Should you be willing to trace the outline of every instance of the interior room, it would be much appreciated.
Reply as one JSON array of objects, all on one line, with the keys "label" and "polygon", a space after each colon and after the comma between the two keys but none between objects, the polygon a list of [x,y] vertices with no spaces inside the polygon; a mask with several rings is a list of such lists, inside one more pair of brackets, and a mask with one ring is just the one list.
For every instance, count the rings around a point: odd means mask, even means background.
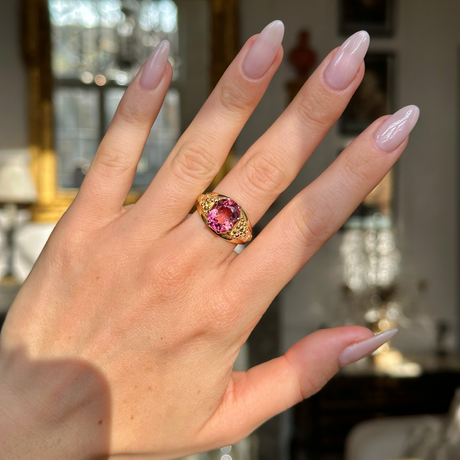
[{"label": "interior room", "polygon": [[[420,119],[401,158],[344,223],[275,298],[242,347],[233,369],[243,371],[282,355],[297,342],[316,331],[351,325],[365,326],[377,335],[398,328],[398,333],[369,356],[342,368],[319,392],[270,419],[238,443],[185,457],[192,460],[460,460],[460,320],[459,266],[460,258],[460,1],[454,0],[105,0],[2,0],[0,7],[0,249],[0,308],[2,325],[8,311],[56,225],[76,197],[122,97],[145,61],[162,40],[169,40],[173,77],[161,110],[151,130],[125,203],[136,206],[174,147],[246,41],[277,19],[284,22],[283,59],[262,99],[240,133],[219,173],[206,191],[210,193],[288,107],[323,60],[353,34],[364,29],[370,36],[363,80],[349,104],[297,176],[254,227],[254,240],[299,193],[321,175],[374,120],[414,103],[420,110]],[[253,242],[236,246],[243,255]]]}]

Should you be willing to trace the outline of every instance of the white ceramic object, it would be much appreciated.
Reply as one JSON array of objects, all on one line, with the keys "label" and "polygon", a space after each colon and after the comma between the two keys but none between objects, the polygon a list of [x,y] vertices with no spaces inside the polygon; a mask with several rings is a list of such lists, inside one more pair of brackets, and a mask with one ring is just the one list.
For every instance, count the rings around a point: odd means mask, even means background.
[{"label": "white ceramic object", "polygon": [[30,168],[30,153],[26,150],[14,150],[8,151],[2,150],[0,153],[0,202],[17,203],[32,203],[36,201],[37,197],[37,192]]},{"label": "white ceramic object", "polygon": [[13,273],[18,282],[23,282],[27,277],[45,245],[55,226],[55,223],[42,223],[28,222],[21,226],[16,232],[14,240],[13,267]]}]

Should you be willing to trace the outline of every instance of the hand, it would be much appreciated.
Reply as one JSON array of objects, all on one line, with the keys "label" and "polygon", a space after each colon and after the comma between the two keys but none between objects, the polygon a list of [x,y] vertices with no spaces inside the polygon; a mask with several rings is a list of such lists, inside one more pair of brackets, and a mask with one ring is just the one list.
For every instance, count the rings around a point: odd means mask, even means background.
[{"label": "hand", "polygon": [[[3,458],[28,459],[61,459],[128,458],[135,454],[145,454],[145,458],[168,459],[235,443],[271,417],[318,391],[341,366],[372,351],[381,343],[364,327],[347,327],[318,331],[295,344],[285,355],[244,372],[231,371],[241,347],[275,296],[346,220],[349,215],[387,173],[406,147],[408,134],[417,121],[418,109],[411,105],[390,118],[382,117],[361,134],[320,177],[299,193],[239,256],[234,251],[234,246],[208,231],[196,212],[189,216],[189,211],[217,173],[245,123],[260,100],[283,57],[281,43],[284,27],[276,21],[244,46],[138,203],[123,208],[143,147],[169,85],[173,69],[167,62],[168,44],[163,41],[128,88],[75,201],[58,224],[9,313],[1,337],[0,405],[5,410],[0,419],[0,433],[6,433],[0,448]],[[292,180],[343,111],[364,76],[363,58],[370,39],[361,31],[327,56],[290,106],[242,158],[215,190],[236,200],[255,224]]]}]

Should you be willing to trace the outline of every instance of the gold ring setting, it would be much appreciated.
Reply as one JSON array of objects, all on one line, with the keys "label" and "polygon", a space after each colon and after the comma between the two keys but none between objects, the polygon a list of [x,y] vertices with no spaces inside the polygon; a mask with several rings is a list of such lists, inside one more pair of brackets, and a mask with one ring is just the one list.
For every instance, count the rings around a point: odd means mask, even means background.
[{"label": "gold ring setting", "polygon": [[244,244],[252,239],[252,226],[244,210],[233,200],[226,196],[215,193],[201,194],[197,199],[197,210],[206,226],[210,231],[229,242],[235,244]]}]

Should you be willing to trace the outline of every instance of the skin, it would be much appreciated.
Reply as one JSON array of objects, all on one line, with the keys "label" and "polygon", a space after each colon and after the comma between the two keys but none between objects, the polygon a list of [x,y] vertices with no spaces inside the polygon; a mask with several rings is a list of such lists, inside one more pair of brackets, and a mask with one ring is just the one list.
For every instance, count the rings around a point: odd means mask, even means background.
[{"label": "skin", "polygon": [[[299,193],[239,256],[234,251],[234,246],[207,231],[197,213],[188,214],[199,194],[211,183],[243,126],[262,97],[283,56],[282,47],[268,72],[257,81],[245,78],[241,65],[256,36],[247,42],[189,128],[185,132],[144,195],[135,206],[123,207],[145,142],[170,83],[172,72],[169,63],[156,90],[146,91],[139,84],[139,74],[128,89],[74,203],[60,221],[10,311],[0,338],[0,458],[26,459],[169,459],[236,443],[269,418],[317,392],[339,369],[338,356],[349,345],[373,337],[368,329],[352,326],[318,331],[302,339],[280,357],[241,373],[231,369],[243,343],[280,290],[340,227],[357,206],[388,172],[407,145],[407,138],[392,154],[379,151],[372,135],[387,117],[380,118],[356,139],[323,174]],[[292,180],[345,108],[364,75],[364,63],[346,91],[333,91],[324,81],[323,74],[336,49],[326,57],[293,102],[267,132],[248,151],[215,191],[237,200],[255,224]]]}]

